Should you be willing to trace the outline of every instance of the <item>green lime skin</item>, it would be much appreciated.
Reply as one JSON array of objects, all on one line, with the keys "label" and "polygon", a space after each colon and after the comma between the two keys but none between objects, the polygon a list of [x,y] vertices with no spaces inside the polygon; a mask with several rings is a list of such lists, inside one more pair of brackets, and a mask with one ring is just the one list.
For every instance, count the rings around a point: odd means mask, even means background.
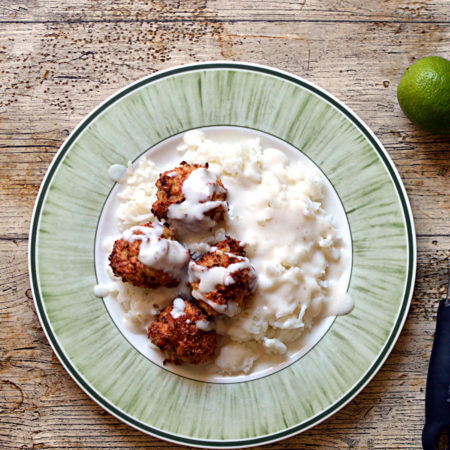
[{"label": "green lime skin", "polygon": [[427,56],[412,64],[405,72],[399,83],[397,90],[397,97],[401,108],[407,117],[416,125],[424,130],[438,134],[450,134],[450,61],[444,58],[436,56]]}]

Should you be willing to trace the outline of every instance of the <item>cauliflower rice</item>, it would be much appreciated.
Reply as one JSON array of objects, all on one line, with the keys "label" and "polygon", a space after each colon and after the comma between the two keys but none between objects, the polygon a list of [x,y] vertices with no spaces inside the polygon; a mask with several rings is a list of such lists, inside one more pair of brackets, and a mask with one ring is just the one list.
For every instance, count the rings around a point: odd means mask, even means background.
[{"label": "cauliflower rice", "polygon": [[[179,161],[200,164],[209,163],[210,170],[220,177],[228,192],[229,212],[225,219],[213,232],[183,238],[182,242],[193,251],[205,251],[211,243],[223,239],[226,234],[246,243],[247,256],[256,270],[259,279],[256,292],[248,301],[246,308],[234,318],[221,317],[216,320],[216,330],[220,338],[217,356],[213,364],[214,371],[226,374],[249,373],[257,360],[265,355],[275,355],[279,358],[285,358],[290,345],[313,326],[315,319],[332,314],[332,303],[339,303],[345,292],[340,285],[340,279],[349,262],[343,256],[343,241],[325,208],[326,184],[322,174],[300,160],[290,160],[283,151],[272,148],[262,148],[260,138],[248,138],[239,142],[219,143],[207,138],[204,132],[194,129],[184,135],[183,144],[178,147]],[[117,215],[120,231],[156,219],[149,210],[156,197],[156,181],[162,171],[148,157],[142,157],[134,167],[130,164],[122,179],[118,195],[119,204]],[[145,289],[123,283],[115,277],[108,265],[107,270],[113,281],[108,290],[122,305],[128,326],[136,332],[146,333],[146,328],[160,309],[168,305],[182,288]],[[114,238],[104,244],[111,249]]]}]

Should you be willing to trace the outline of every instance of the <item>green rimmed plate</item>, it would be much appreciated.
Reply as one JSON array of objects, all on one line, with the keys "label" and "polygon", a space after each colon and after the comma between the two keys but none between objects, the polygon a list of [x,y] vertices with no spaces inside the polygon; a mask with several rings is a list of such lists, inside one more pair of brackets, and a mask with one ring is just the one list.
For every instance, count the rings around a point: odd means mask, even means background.
[{"label": "green rimmed plate", "polygon": [[[416,253],[413,221],[407,197],[397,172],[386,152],[370,130],[353,112],[324,91],[303,80],[283,72],[256,65],[226,62],[185,66],[158,73],[132,84],[101,105],[81,123],[58,152],[42,184],[33,216],[30,240],[30,274],[38,314],[51,344],[64,366],[84,390],[103,407],[127,423],[147,433],[182,444],[212,448],[239,447],[268,443],[307,429],[331,415],[353,398],[376,373],[394,345],[405,319],[412,294],[415,273]],[[318,165],[332,183],[343,203],[352,232],[353,268],[349,291],[357,306],[350,315],[338,318],[327,333],[313,349],[289,367],[263,378],[237,384],[213,384],[186,379],[158,367],[136,350],[118,331],[101,301],[94,297],[92,288],[96,283],[94,260],[94,240],[100,212],[113,184],[106,173],[112,164],[134,159],[156,144],[185,130],[216,125],[226,125],[251,128],[277,137],[299,149]]]}]

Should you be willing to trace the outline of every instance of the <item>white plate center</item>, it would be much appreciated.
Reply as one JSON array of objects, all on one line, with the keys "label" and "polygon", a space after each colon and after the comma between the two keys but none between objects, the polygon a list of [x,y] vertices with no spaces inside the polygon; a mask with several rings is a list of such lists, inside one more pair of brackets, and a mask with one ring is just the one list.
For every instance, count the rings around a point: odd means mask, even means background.
[{"label": "white plate center", "polygon": [[[287,355],[268,355],[258,359],[249,375],[242,374],[231,376],[214,373],[201,366],[163,364],[164,354],[150,347],[148,337],[143,333],[135,333],[128,328],[124,321],[124,311],[119,303],[109,295],[104,300],[105,307],[118,329],[129,343],[143,355],[156,364],[172,372],[191,379],[216,383],[228,383],[248,381],[272,374],[290,365],[303,356],[316,345],[332,325],[336,317],[329,317],[315,322],[312,330],[304,332],[300,338],[288,345]],[[282,151],[293,161],[301,159],[305,166],[317,170],[317,166],[305,155],[284,141],[262,132],[246,128],[217,126],[202,129],[208,137],[216,142],[238,142],[246,139],[258,137],[263,148],[271,147]],[[100,219],[96,237],[95,256],[96,272],[99,284],[107,284],[112,281],[106,270],[109,254],[104,245],[105,238],[120,235],[116,214],[118,206],[117,194],[119,186],[115,185],[104,206]],[[328,179],[324,176],[326,189],[324,208],[332,217],[343,243],[343,252],[346,256],[346,265],[339,281],[342,291],[346,292],[351,273],[351,234],[345,211],[337,193]],[[132,164],[136,165],[142,157],[149,157],[163,171],[180,164],[181,158],[176,149],[183,141],[183,132],[165,140],[154,146]]]}]

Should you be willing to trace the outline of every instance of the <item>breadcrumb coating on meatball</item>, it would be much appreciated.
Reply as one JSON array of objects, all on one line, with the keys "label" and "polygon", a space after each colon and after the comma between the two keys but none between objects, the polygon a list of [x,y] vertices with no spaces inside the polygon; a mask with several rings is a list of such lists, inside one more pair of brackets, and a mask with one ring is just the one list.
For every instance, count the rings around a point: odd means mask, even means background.
[{"label": "breadcrumb coating on meatball", "polygon": [[228,253],[244,257],[246,256],[245,245],[241,242],[227,235],[225,239],[215,244],[216,249],[221,252]]},{"label": "breadcrumb coating on meatball", "polygon": [[[208,252],[195,261],[191,261],[189,268],[189,277],[190,285],[193,291],[193,295],[199,302],[204,310],[211,316],[218,316],[222,311],[226,314],[230,316],[234,315],[244,308],[246,299],[252,294],[256,287],[257,276],[255,270],[250,264],[246,255],[244,247],[241,242],[226,235],[226,239],[218,243]],[[203,293],[199,291],[200,282],[198,272],[202,268],[211,269],[217,267],[221,267],[226,268],[234,264],[240,264],[243,263],[248,267],[241,268],[229,274],[232,278],[228,284],[219,284],[213,290]],[[233,308],[234,311],[226,311],[228,307]]]},{"label": "breadcrumb coating on meatball", "polygon": [[[161,286],[170,287],[175,287],[180,282],[173,274],[160,270],[155,269],[144,264],[139,259],[139,253],[141,245],[141,241],[137,240],[130,242],[122,238],[115,241],[112,252],[109,257],[110,266],[114,274],[122,279],[123,282],[128,282],[136,286],[156,289]],[[176,236],[175,232],[166,224],[164,224],[161,238],[175,240]],[[149,222],[141,226],[144,227],[153,227],[153,223]],[[137,235],[144,234],[138,230],[133,233]]]},{"label": "breadcrumb coating on meatball", "polygon": [[[199,306],[195,300],[184,298],[176,298],[169,307],[164,308],[148,328],[148,336],[152,343],[158,347],[165,353],[166,357],[164,363],[168,362],[172,362],[178,365],[183,363],[198,364],[203,364],[213,359],[217,345],[216,330],[205,331],[197,326],[197,322],[203,323],[208,322],[210,318]],[[179,306],[175,307],[173,302],[181,302],[185,304],[180,308]]]}]

